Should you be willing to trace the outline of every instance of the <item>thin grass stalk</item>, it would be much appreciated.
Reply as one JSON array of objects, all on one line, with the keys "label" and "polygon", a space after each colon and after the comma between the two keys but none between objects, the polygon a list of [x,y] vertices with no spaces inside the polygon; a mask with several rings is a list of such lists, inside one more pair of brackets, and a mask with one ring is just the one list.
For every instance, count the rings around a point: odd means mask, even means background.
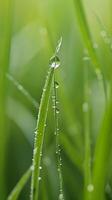
[{"label": "thin grass stalk", "polygon": [[55,127],[56,143],[56,152],[57,162],[57,166],[59,181],[59,195],[58,199],[60,200],[64,200],[63,187],[63,183],[62,168],[62,164],[61,151],[59,139],[60,132],[59,127],[59,112],[60,112],[59,110],[58,103],[57,90],[59,86],[60,85],[56,82],[55,78],[55,74],[54,77],[54,97],[53,101],[54,100],[53,104],[54,110],[55,123]]},{"label": "thin grass stalk", "polygon": [[89,60],[85,60],[84,63],[84,95],[83,112],[84,128],[84,135],[85,147],[84,170],[84,199],[87,200],[91,200],[91,198],[93,187],[92,180],[91,163],[91,149],[90,132],[90,108],[89,91],[90,91],[89,84]]},{"label": "thin grass stalk", "polygon": [[16,185],[15,186],[14,188],[11,192],[7,199],[8,200],[17,200],[18,199],[21,192],[23,188],[27,182],[31,175],[32,169],[32,167],[30,167],[23,175]]}]

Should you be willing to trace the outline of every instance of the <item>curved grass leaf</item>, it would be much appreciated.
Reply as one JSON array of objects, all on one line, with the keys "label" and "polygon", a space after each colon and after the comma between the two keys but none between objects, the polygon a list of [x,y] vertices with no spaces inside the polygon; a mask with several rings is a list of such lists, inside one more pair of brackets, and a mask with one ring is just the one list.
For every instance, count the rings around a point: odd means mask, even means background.
[{"label": "curved grass leaf", "polygon": [[50,94],[52,83],[54,71],[54,68],[50,68],[45,84],[45,87],[44,87],[42,96],[40,104],[38,118],[36,130],[35,141],[33,155],[33,165],[34,169],[32,173],[31,188],[31,200],[37,200],[38,196],[39,182],[40,168],[39,170],[41,160],[42,148],[43,144],[44,134],[46,120],[48,108]]},{"label": "curved grass leaf", "polygon": [[8,200],[17,200],[19,196],[20,193],[27,182],[31,175],[32,167],[30,167],[24,174],[20,180],[18,182],[12,191],[7,199]]}]

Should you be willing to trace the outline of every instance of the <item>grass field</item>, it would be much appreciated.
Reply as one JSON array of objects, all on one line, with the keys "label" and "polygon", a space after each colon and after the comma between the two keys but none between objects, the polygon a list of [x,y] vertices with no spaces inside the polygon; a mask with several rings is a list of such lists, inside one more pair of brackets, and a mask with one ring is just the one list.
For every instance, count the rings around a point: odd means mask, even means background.
[{"label": "grass field", "polygon": [[5,0],[0,2],[0,200],[95,200],[112,200],[112,134],[112,88],[112,27],[111,16],[112,4],[111,0],[96,0],[92,1],[88,0],[43,0],[39,1],[31,0]]}]

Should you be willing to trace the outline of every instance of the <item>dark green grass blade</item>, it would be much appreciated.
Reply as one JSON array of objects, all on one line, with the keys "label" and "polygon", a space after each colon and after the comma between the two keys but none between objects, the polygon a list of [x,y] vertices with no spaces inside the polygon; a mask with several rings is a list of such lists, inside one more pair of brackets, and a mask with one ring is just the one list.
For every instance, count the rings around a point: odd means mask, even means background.
[{"label": "dark green grass blade", "polygon": [[108,105],[108,108],[105,113],[104,119],[102,123],[102,125],[99,136],[98,137],[95,150],[95,160],[93,174],[93,178],[94,190],[92,198],[92,200],[97,200],[101,199],[103,200],[104,198],[104,191],[106,182],[106,178],[109,164],[109,159],[111,147],[112,135],[112,104],[111,102],[109,107]]},{"label": "dark green grass blade", "polygon": [[27,182],[31,175],[32,168],[30,167],[24,174],[18,182],[12,191],[7,199],[8,200],[17,200],[23,188]]}]

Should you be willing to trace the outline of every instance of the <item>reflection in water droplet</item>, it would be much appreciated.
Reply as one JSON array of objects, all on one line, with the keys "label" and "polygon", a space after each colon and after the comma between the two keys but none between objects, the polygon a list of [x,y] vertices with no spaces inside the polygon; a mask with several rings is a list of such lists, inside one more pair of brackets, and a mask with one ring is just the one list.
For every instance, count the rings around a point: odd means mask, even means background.
[{"label": "reflection in water droplet", "polygon": [[59,56],[53,56],[50,60],[50,61],[49,63],[50,67],[55,69],[59,67],[60,65],[60,61],[58,57]]},{"label": "reflection in water droplet", "polygon": [[88,192],[93,192],[94,190],[94,185],[93,184],[89,184],[87,187]]}]

